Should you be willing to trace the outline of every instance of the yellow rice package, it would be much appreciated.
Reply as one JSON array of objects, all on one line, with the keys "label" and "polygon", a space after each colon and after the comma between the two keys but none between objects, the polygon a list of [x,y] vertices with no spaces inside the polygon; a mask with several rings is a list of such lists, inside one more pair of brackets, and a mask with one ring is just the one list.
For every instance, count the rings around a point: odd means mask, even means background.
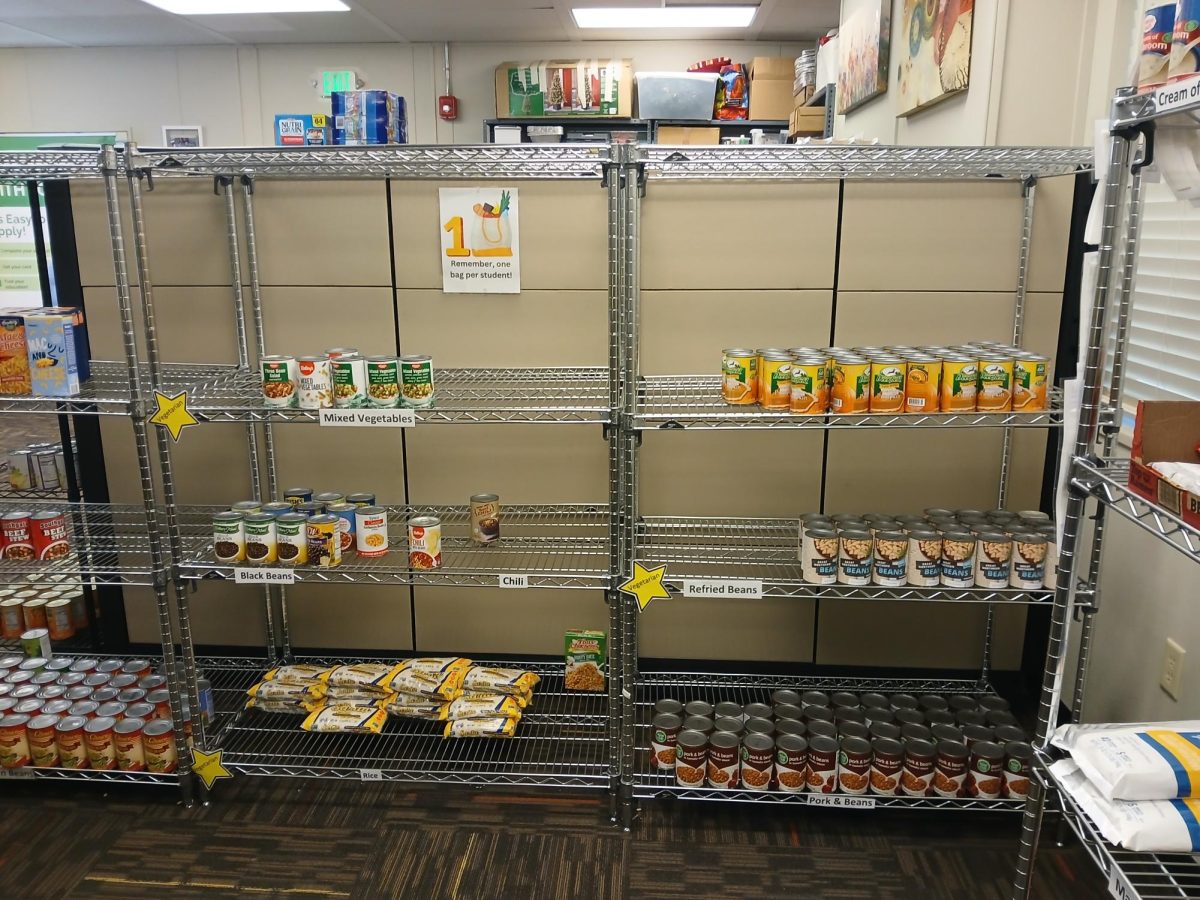
[{"label": "yellow rice package", "polygon": [[400,669],[438,675],[444,674],[455,669],[468,669],[471,665],[471,660],[458,657],[436,657],[432,658],[418,658],[399,661]]},{"label": "yellow rice package", "polygon": [[519,719],[522,714],[521,707],[513,700],[507,697],[490,700],[466,700],[460,697],[451,703],[447,712],[447,718],[451,720],[470,719],[483,719],[497,717],[505,717]]},{"label": "yellow rice package", "polygon": [[505,699],[512,699],[522,710],[531,705],[533,697],[531,693],[522,693],[514,694],[479,691],[465,690],[455,699],[483,702],[494,702]]},{"label": "yellow rice package", "polygon": [[435,721],[444,721],[447,717],[449,704],[429,698],[422,698],[418,702],[391,702],[386,707],[388,714],[394,716]]},{"label": "yellow rice package", "polygon": [[392,689],[388,687],[388,683],[399,668],[393,663],[359,663],[338,666],[329,673],[326,680],[330,688],[349,688],[381,694],[391,693]]},{"label": "yellow rice package", "polygon": [[286,682],[272,681],[264,681],[250,687],[247,692],[250,697],[265,701],[277,701],[292,702],[304,700],[319,699],[325,695],[326,689],[323,683],[318,682],[299,685]]},{"label": "yellow rice package", "polygon": [[387,718],[386,711],[378,708],[336,704],[328,705],[311,713],[301,725],[302,729],[310,732],[335,733],[380,733]]},{"label": "yellow rice package", "polygon": [[332,671],[332,667],[307,664],[295,664],[293,665],[286,665],[270,670],[263,678],[267,681],[277,681],[284,684],[295,684],[302,685],[322,680]]},{"label": "yellow rice package", "polygon": [[478,737],[507,738],[514,735],[519,719],[507,717],[497,717],[482,719],[464,719],[447,722],[444,728],[444,737],[448,738],[457,737]]},{"label": "yellow rice package", "polygon": [[463,684],[464,691],[475,691],[499,693],[522,694],[529,693],[540,681],[540,677],[532,672],[518,669],[486,667],[475,665],[467,671]]},{"label": "yellow rice package", "polygon": [[387,685],[388,689],[401,694],[419,694],[447,701],[455,699],[460,692],[465,669],[459,667],[450,669],[443,674],[431,673],[405,668],[395,673]]},{"label": "yellow rice package", "polygon": [[347,687],[331,686],[325,695],[328,702],[344,705],[357,705],[366,706],[375,705],[381,708],[394,701],[397,696],[391,692],[383,693],[378,691]]},{"label": "yellow rice package", "polygon": [[265,713],[277,713],[306,715],[320,709],[325,705],[325,700],[318,698],[310,698],[287,701],[288,700],[267,700],[252,696],[245,704],[247,709],[256,709]]}]

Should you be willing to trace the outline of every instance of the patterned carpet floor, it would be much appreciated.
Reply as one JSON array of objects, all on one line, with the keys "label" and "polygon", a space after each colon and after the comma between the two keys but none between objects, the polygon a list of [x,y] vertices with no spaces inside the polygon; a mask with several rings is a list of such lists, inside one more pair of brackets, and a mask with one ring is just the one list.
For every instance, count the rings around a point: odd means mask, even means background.
[{"label": "patterned carpet floor", "polygon": [[[167,791],[148,788],[102,790],[88,786],[9,783],[0,788],[0,898],[382,898],[613,898],[773,898],[1002,900],[1008,897],[1020,817],[763,808],[756,804],[647,803],[629,835],[608,824],[606,795],[565,793],[543,794],[274,779],[240,779],[219,784],[209,807],[182,808]],[[1078,846],[1054,847],[1052,826],[1038,858],[1036,898],[1097,898],[1106,888]]]}]

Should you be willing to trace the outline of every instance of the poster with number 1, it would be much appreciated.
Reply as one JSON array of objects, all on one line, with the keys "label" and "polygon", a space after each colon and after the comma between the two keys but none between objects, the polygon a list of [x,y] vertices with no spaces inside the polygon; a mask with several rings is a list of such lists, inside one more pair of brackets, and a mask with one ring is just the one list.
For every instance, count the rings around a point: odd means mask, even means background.
[{"label": "poster with number 1", "polygon": [[439,190],[440,207],[443,293],[520,293],[520,269],[518,191],[514,188],[443,188]]}]

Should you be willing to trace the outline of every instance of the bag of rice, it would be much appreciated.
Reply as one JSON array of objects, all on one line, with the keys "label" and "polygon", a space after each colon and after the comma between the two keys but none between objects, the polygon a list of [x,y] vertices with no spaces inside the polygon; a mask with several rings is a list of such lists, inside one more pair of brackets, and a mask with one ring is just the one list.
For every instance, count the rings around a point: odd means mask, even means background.
[{"label": "bag of rice", "polygon": [[330,671],[326,679],[330,688],[348,688],[380,694],[392,693],[387,684],[398,670],[396,663],[381,663],[361,663],[338,666]]},{"label": "bag of rice", "polygon": [[332,671],[332,667],[307,664],[284,665],[269,671],[264,675],[264,681],[277,681],[281,683],[302,685],[322,680]]},{"label": "bag of rice", "polygon": [[464,690],[457,699],[491,703],[507,698],[516,702],[522,710],[532,704],[532,693],[511,694],[491,692]]},{"label": "bag of rice", "polygon": [[1107,799],[1073,760],[1063,759],[1051,765],[1050,769],[1073,799],[1096,824],[1105,839],[1133,851],[1166,853],[1171,852],[1192,853],[1200,851],[1200,800],[1186,799],[1148,801],[1122,801]]},{"label": "bag of rice", "polygon": [[453,700],[461,691],[461,685],[465,670],[463,667],[451,668],[444,673],[426,672],[417,669],[403,668],[396,672],[386,684],[388,690],[401,694],[415,694],[447,701]]},{"label": "bag of rice", "polygon": [[312,698],[289,701],[283,700],[267,700],[257,697],[251,697],[246,703],[246,709],[256,709],[262,712],[267,713],[301,714],[306,715],[322,708],[326,704],[323,699]]},{"label": "bag of rice", "polygon": [[1055,732],[1052,744],[1069,751],[1081,770],[1105,798],[1111,800],[1163,800],[1200,796],[1200,721],[1178,721],[1174,722],[1063,726]]},{"label": "bag of rice", "polygon": [[520,705],[512,698],[498,696],[494,699],[488,700],[468,700],[461,697],[450,703],[447,713],[447,718],[451,720],[472,719],[483,719],[501,716],[520,719],[522,713]]},{"label": "bag of rice", "polygon": [[439,658],[421,658],[402,660],[397,664],[401,669],[425,673],[431,675],[441,675],[456,669],[468,669],[471,665],[471,660],[458,657],[441,657]]},{"label": "bag of rice", "polygon": [[314,732],[365,733],[377,734],[381,732],[387,717],[386,711],[382,709],[339,704],[326,706],[311,713],[300,726],[304,730]]},{"label": "bag of rice", "polygon": [[397,702],[393,701],[386,706],[388,714],[394,716],[436,721],[442,721],[446,719],[449,704],[429,698],[422,698],[416,701]]},{"label": "bag of rice", "polygon": [[468,670],[464,679],[463,686],[464,691],[476,691],[498,693],[523,694],[529,693],[540,681],[540,677],[532,672],[516,669],[486,667],[475,665]]},{"label": "bag of rice", "polygon": [[326,692],[325,685],[319,682],[300,685],[277,681],[265,681],[254,685],[246,691],[249,697],[265,701],[286,702],[292,702],[322,698]]},{"label": "bag of rice", "polygon": [[514,733],[518,722],[516,718],[503,717],[480,719],[464,719],[447,722],[444,729],[445,738],[458,737],[489,737],[504,738],[511,737]]}]

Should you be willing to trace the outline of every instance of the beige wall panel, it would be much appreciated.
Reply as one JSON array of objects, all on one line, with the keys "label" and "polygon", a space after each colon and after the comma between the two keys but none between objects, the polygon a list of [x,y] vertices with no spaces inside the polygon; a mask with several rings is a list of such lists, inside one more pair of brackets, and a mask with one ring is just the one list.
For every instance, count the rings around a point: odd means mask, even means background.
[{"label": "beige wall panel", "polygon": [[400,434],[397,429],[351,429],[358,432],[350,436],[338,429],[321,428],[310,424],[277,425],[274,429],[279,487],[281,491],[294,486],[312,487],[316,492],[335,491],[344,492],[373,491],[382,504],[399,504],[404,502],[403,473],[404,458]]},{"label": "beige wall panel", "polygon": [[410,429],[406,436],[411,496],[413,504],[465,504],[473,493],[489,491],[499,492],[503,504],[608,502],[608,447],[598,426],[462,425],[431,425]]},{"label": "beige wall panel", "polygon": [[180,441],[170,449],[178,502],[185,504],[223,504],[252,497],[246,426],[232,424],[204,424],[181,433]]},{"label": "beige wall panel", "polygon": [[385,186],[379,182],[335,181],[273,181],[263,178],[256,186],[254,214],[261,283],[267,285],[310,285],[391,286]]},{"label": "beige wall panel", "polygon": [[484,295],[442,294],[440,290],[398,290],[402,352],[432,354],[435,368],[557,366],[608,366],[608,298],[606,292],[567,290],[525,290],[519,295]]},{"label": "beige wall panel", "polygon": [[[211,179],[181,180],[157,179],[152,193],[143,189],[143,203],[147,234],[151,283],[155,285],[230,285],[232,280],[224,197],[214,195]],[[131,240],[128,244],[130,268],[136,269],[135,251]]]},{"label": "beige wall panel", "polygon": [[[153,293],[156,326],[158,330],[160,354],[163,362],[220,363],[233,364],[237,363],[236,334],[231,290],[226,287],[172,287],[156,286]],[[84,289],[84,300],[88,314],[88,334],[93,358],[124,362],[126,358],[122,327],[114,287],[93,286]],[[133,288],[133,325],[140,358],[145,361],[144,327],[138,288]]]},{"label": "beige wall panel", "polygon": [[640,493],[642,515],[794,517],[818,507],[820,494],[822,434],[815,430],[810,433],[746,431],[646,432],[641,454]]},{"label": "beige wall panel", "polygon": [[652,180],[642,204],[641,283],[642,290],[717,289],[828,289],[832,287],[837,213],[837,185],[804,183],[657,183]]},{"label": "beige wall panel", "polygon": [[1029,277],[1029,291],[1061,292],[1064,284],[1075,181],[1074,177],[1051,177],[1040,180],[1036,186]]},{"label": "beige wall panel", "polygon": [[[986,607],[982,605],[923,604],[917,603],[861,601],[821,601],[819,617],[817,663],[825,665],[897,666],[906,667],[979,669],[982,659]],[[996,669],[1019,669],[1024,610],[1015,606],[1009,607],[997,606],[997,630],[993,645],[993,664]]]},{"label": "beige wall panel", "polygon": [[417,587],[415,591],[418,650],[425,652],[441,651],[484,656],[495,654],[562,655],[564,648],[564,635],[567,630],[585,628],[609,631],[609,617],[603,591],[536,589],[513,591],[443,587]]},{"label": "beige wall panel", "polygon": [[641,372],[646,375],[675,374],[718,374],[721,350],[727,347],[768,347],[827,346],[832,304],[832,292],[827,290],[699,291],[642,291]]},{"label": "beige wall panel", "polygon": [[[232,645],[246,647],[249,655],[261,656],[265,654],[266,635],[261,594],[257,589],[215,582],[205,584],[197,594],[192,595],[190,605],[192,634],[195,645]],[[132,588],[124,590],[127,621],[131,642],[159,644],[161,640],[157,607],[153,591],[149,588]]]},{"label": "beige wall panel", "polygon": [[[125,361],[126,355],[115,289],[110,286],[93,286],[83,288],[84,301],[87,312],[88,336],[93,359]],[[135,335],[140,335],[143,330],[140,306],[135,306],[133,313]],[[138,340],[140,355],[145,342]]]},{"label": "beige wall panel", "polygon": [[1012,183],[959,183],[955,184],[847,182],[844,192],[840,290],[949,290],[1002,291],[1015,289],[1021,212],[1020,186]]},{"label": "beige wall panel", "polygon": [[[442,289],[440,228],[439,187],[498,186],[516,187],[518,194],[522,290],[608,290],[608,268],[607,192],[595,181],[572,183],[563,181],[506,183],[498,182],[441,183],[396,181],[392,183],[395,236],[397,285],[402,288]],[[504,295],[493,295],[493,299],[502,299]]]},{"label": "beige wall panel", "polygon": [[338,648],[392,651],[399,657],[412,649],[411,622],[408,587],[400,585],[355,585],[301,584],[288,588],[287,593],[291,643],[296,648]]},{"label": "beige wall panel", "polygon": [[810,601],[782,598],[734,601],[673,596],[670,600],[655,600],[639,618],[639,643],[641,656],[729,660],[778,661],[810,662],[812,658],[814,615],[814,604]]},{"label": "beige wall panel", "polygon": [[[71,182],[70,189],[82,286],[113,285],[115,281],[106,203],[103,182],[89,180]],[[131,234],[128,218],[126,193],[122,192],[121,199],[123,233],[126,237]],[[130,280],[136,280],[136,265],[130,248],[128,263]]]},{"label": "beige wall panel", "polygon": [[[304,287],[263,287],[262,294],[266,350],[268,354],[317,355],[332,347],[354,347],[367,355],[395,353],[394,313],[391,289],[386,287]],[[304,254],[293,254],[299,260]]]}]

